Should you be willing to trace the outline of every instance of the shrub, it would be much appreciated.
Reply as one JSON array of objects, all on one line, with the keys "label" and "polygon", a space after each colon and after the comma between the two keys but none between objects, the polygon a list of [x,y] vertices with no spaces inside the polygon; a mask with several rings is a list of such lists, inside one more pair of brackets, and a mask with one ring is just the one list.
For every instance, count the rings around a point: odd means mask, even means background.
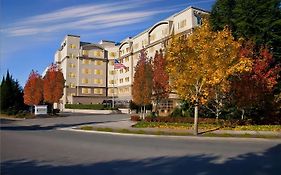
[{"label": "shrub", "polygon": [[172,117],[182,117],[183,116],[182,111],[183,110],[179,108],[175,108],[171,114],[169,115]]},{"label": "shrub", "polygon": [[131,117],[131,121],[141,121],[141,119],[139,115],[132,115]]}]

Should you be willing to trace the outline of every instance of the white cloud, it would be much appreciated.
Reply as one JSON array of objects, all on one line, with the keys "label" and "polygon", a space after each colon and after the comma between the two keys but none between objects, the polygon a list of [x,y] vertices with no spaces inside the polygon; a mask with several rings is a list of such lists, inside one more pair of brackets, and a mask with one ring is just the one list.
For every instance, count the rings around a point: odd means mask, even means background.
[{"label": "white cloud", "polygon": [[153,1],[161,1],[159,0],[130,0],[130,2],[128,1],[115,2],[111,3],[93,4],[87,4],[78,6],[74,6],[61,9],[48,13],[38,15],[27,18],[15,23],[11,24],[8,28],[4,28],[4,33],[9,36],[26,36],[37,35],[42,33],[46,33],[59,32],[64,31],[68,29],[75,30],[94,30],[103,29],[107,27],[113,27],[123,25],[129,25],[146,20],[155,15],[166,12],[176,10],[172,7],[168,7],[168,9],[164,9],[144,10],[139,8],[140,6],[149,4]]}]

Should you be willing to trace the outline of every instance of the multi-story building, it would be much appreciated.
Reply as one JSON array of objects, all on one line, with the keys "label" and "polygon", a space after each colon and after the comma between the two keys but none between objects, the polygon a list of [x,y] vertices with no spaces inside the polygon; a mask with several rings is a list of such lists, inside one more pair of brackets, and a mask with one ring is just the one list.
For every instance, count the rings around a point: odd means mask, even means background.
[{"label": "multi-story building", "polygon": [[[173,15],[164,20],[158,22],[151,27],[133,37],[129,37],[125,39],[118,45],[110,41],[103,41],[98,44],[96,44],[81,42],[79,36],[67,35],[63,41],[61,47],[57,52],[55,56],[55,60],[61,67],[66,80],[66,87],[64,92],[63,103],[100,103],[104,99],[113,98],[120,100],[128,101],[132,99],[132,86],[135,67],[139,59],[139,54],[142,49],[145,49],[149,58],[153,59],[156,50],[165,50],[170,38],[174,35],[181,35],[182,37],[186,37],[192,33],[193,29],[202,24],[201,15],[203,14],[207,14],[207,11],[193,7],[189,7]],[[177,105],[176,94],[171,93],[168,100],[164,101],[160,104],[162,107],[162,112],[170,113],[171,108]],[[114,70],[114,59],[116,58],[128,68]]]},{"label": "multi-story building", "polygon": [[[65,83],[64,94],[62,98],[62,104],[72,103],[70,104],[82,103],[86,104],[93,103],[101,103],[108,95],[108,56],[109,58],[108,50],[116,51],[118,47],[116,46],[114,42],[108,41],[101,41],[101,43],[97,44],[90,43],[86,42],[81,42],[79,36],[71,35],[67,35],[62,42],[60,49],[56,52],[55,57],[55,63],[59,65],[62,70],[64,77],[66,81]],[[106,48],[109,50],[104,49]]]}]

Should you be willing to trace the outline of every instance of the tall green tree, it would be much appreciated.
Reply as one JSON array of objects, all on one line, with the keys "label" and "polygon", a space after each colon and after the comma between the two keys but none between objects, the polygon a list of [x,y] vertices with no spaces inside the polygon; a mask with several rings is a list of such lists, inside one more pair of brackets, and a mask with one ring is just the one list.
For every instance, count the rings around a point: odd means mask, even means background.
[{"label": "tall green tree", "polygon": [[138,105],[143,106],[147,105],[151,103],[152,91],[152,85],[153,87],[152,78],[153,75],[152,70],[152,66],[150,60],[148,59],[144,49],[143,49],[140,54],[139,60],[137,64],[135,69],[134,80],[132,90],[133,102],[137,104]]},{"label": "tall green tree", "polygon": [[281,63],[281,0],[217,0],[212,9],[210,19],[211,25],[214,30],[222,30],[225,25],[228,25],[232,31],[233,34],[237,39],[241,37],[252,40],[257,47],[256,51],[259,52],[259,48],[264,45],[268,46],[273,53],[273,57],[278,60],[276,61]]},{"label": "tall green tree", "polygon": [[18,81],[13,78],[12,75],[11,76],[8,70],[6,75],[7,76],[2,78],[0,95],[1,97],[1,112],[13,112],[10,114],[14,114],[21,110],[25,107],[23,101],[23,91],[18,82]]}]

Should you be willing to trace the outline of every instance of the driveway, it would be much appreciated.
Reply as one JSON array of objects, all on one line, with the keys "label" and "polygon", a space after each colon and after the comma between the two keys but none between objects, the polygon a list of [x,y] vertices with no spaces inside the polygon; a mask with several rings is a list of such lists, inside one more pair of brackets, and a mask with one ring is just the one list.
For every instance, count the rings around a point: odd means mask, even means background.
[{"label": "driveway", "polygon": [[37,119],[12,122],[7,121],[1,124],[1,174],[68,174],[79,174],[118,175],[159,174],[163,175],[170,174],[185,174],[208,175],[228,174],[229,175],[245,174],[249,175],[254,174],[276,175],[281,173],[281,140],[259,139],[207,138],[189,137],[161,137],[110,135],[95,133],[72,132],[56,129],[66,126],[74,126],[81,123],[103,122],[127,119],[128,115],[80,115],[59,118]]}]

